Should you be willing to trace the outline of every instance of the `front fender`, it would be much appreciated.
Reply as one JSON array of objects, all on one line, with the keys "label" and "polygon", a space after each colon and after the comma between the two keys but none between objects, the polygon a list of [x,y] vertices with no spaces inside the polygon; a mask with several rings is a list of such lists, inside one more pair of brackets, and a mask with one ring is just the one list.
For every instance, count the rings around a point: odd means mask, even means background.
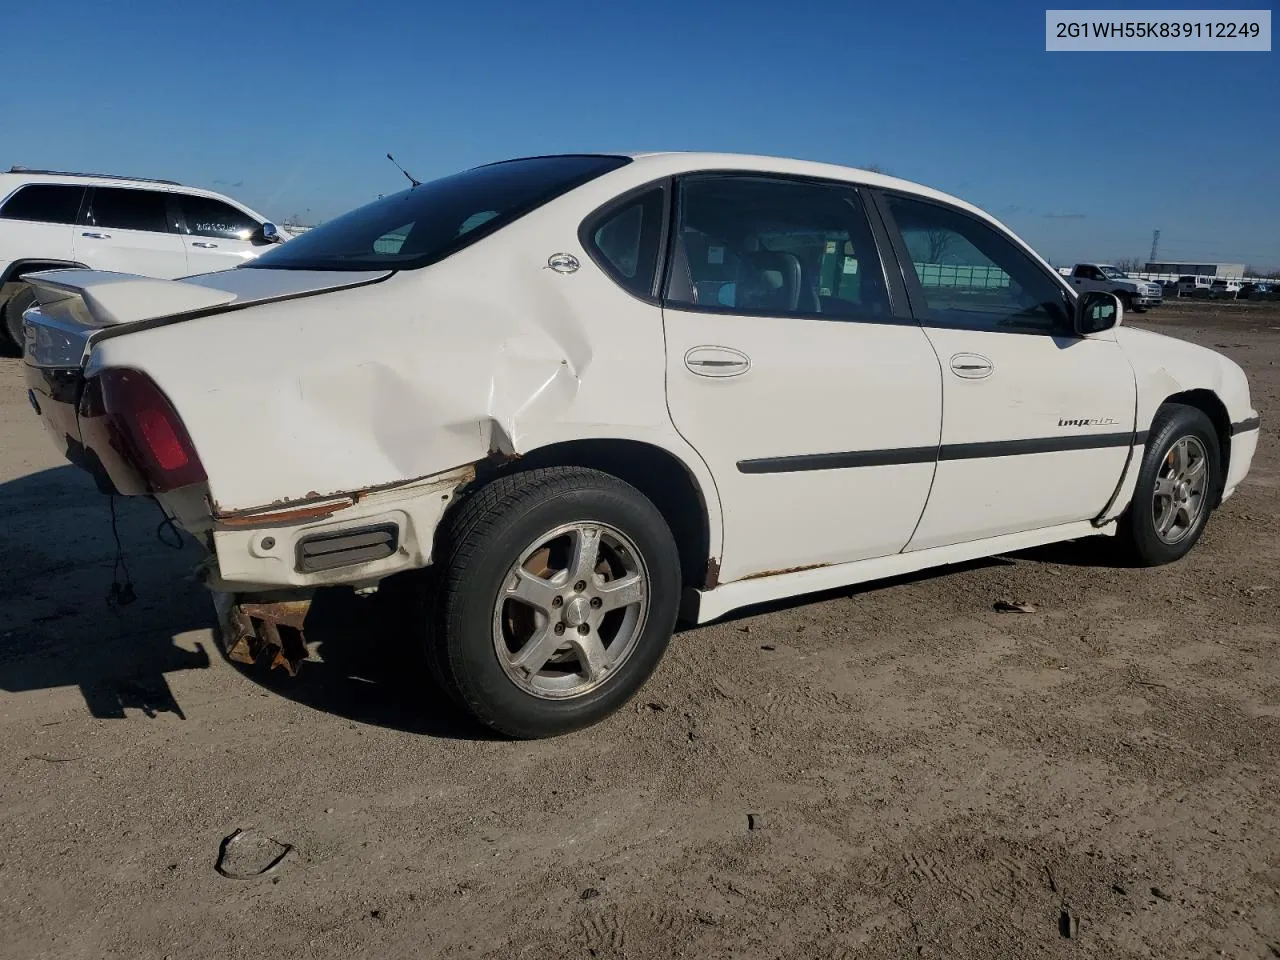
[{"label": "front fender", "polygon": [[1122,327],[1117,330],[1117,339],[1133,367],[1137,388],[1137,427],[1139,431],[1149,428],[1157,410],[1171,396],[1193,390],[1211,391],[1222,403],[1232,424],[1242,423],[1258,416],[1252,406],[1249,385],[1243,370],[1233,361],[1215,351],[1184,341],[1131,327]]}]

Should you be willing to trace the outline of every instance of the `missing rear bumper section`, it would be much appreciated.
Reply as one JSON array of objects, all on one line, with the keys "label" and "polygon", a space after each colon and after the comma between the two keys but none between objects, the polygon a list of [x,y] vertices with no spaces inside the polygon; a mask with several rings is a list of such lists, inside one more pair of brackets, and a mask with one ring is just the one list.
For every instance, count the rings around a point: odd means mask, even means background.
[{"label": "missing rear bumper section", "polygon": [[304,632],[306,618],[313,600],[308,592],[272,599],[265,595],[242,595],[214,591],[213,598],[218,617],[218,641],[227,658],[237,663],[250,664],[265,662],[273,669],[279,667],[294,677],[300,665],[308,656]]}]

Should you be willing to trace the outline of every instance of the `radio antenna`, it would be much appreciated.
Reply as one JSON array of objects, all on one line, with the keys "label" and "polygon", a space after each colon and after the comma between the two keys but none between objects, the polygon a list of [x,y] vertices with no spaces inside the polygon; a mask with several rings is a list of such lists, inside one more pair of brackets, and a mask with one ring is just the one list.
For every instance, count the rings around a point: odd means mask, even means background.
[{"label": "radio antenna", "polygon": [[421,186],[421,181],[418,180],[399,164],[391,154],[387,152],[386,156],[404,175],[411,183],[414,188]]}]

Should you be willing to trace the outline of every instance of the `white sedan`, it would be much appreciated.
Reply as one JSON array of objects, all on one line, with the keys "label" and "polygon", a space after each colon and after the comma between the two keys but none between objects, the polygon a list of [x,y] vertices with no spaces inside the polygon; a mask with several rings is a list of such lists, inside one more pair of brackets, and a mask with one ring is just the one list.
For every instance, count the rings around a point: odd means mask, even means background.
[{"label": "white sedan", "polygon": [[729,155],[558,155],[491,164],[418,186],[346,214],[237,269],[172,282],[81,270],[29,275],[40,303],[26,314],[26,368],[32,403],[70,459],[93,472],[105,492],[152,496],[212,553],[207,582],[219,598],[228,655],[298,668],[311,591],[337,583],[368,591],[401,571],[422,598],[421,643],[440,683],[483,723],[515,737],[554,735],[604,717],[639,689],[663,654],[678,616],[701,623],[750,604],[1084,536],[1110,536],[1136,563],[1163,564],[1185,555],[1250,468],[1260,424],[1244,373],[1227,357],[1184,342],[1120,326],[1122,307],[1111,293],[1077,293],[1030,248],[987,214],[946,194],[881,174],[807,162]]}]

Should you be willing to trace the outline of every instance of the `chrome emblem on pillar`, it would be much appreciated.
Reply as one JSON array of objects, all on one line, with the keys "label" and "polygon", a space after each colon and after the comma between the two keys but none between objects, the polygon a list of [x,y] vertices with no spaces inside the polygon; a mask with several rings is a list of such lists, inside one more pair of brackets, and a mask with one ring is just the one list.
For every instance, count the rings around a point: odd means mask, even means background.
[{"label": "chrome emblem on pillar", "polygon": [[558,273],[565,274],[573,273],[579,269],[580,263],[578,259],[572,255],[567,253],[556,253],[549,257],[547,263],[547,267]]}]

